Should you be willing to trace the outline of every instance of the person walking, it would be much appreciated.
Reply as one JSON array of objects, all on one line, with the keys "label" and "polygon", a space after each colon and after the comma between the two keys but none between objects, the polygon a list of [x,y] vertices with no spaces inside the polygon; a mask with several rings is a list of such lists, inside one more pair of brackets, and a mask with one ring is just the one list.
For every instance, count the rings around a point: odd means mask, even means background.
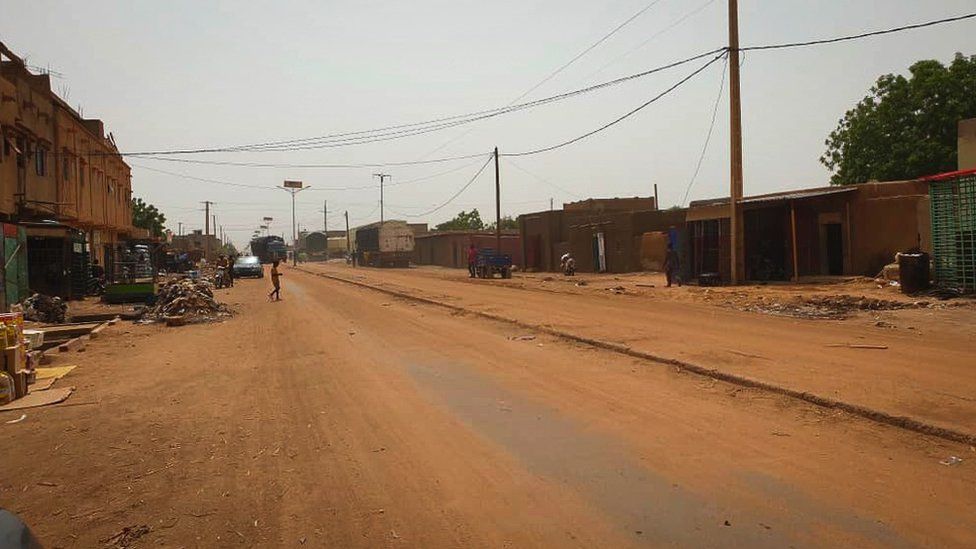
[{"label": "person walking", "polygon": [[229,255],[227,260],[226,271],[229,288],[234,286],[234,272],[233,268],[236,260],[233,255]]},{"label": "person walking", "polygon": [[468,267],[469,271],[469,278],[476,278],[476,273],[477,251],[473,241],[469,246],[467,254]]},{"label": "person walking", "polygon": [[274,259],[271,270],[271,278],[273,286],[273,290],[269,294],[269,299],[272,299],[272,295],[274,301],[280,301],[280,277],[282,276],[278,269],[279,265],[279,259]]},{"label": "person walking", "polygon": [[674,281],[680,288],[681,284],[679,272],[680,266],[680,258],[670,242],[667,247],[664,263],[664,269],[667,283],[666,286],[671,287]]}]

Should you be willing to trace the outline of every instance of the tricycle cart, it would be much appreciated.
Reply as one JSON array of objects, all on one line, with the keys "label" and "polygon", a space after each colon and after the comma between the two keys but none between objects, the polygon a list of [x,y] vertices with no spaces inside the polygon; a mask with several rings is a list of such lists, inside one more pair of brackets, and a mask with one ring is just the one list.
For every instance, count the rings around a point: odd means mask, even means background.
[{"label": "tricycle cart", "polygon": [[500,274],[503,279],[511,278],[512,264],[512,259],[510,254],[505,254],[499,253],[492,249],[482,249],[478,251],[476,262],[476,273],[479,278],[493,278],[495,274]]}]

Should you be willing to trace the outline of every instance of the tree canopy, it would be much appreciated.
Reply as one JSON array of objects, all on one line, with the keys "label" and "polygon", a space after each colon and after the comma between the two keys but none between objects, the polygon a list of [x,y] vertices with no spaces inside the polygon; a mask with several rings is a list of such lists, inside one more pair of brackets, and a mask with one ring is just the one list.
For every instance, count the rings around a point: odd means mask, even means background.
[{"label": "tree canopy", "polygon": [[827,150],[819,160],[832,172],[831,184],[850,184],[876,180],[902,180],[955,170],[957,166],[957,125],[961,119],[976,117],[976,55],[968,57],[957,53],[953,61],[946,66],[936,60],[920,60],[910,67],[908,76],[887,74],[880,77],[865,98],[847,112],[825,142]]},{"label": "tree canopy", "polygon": [[436,226],[435,230],[443,231],[452,230],[484,230],[485,224],[481,218],[479,211],[473,208],[470,212],[461,211],[455,218]]},{"label": "tree canopy", "polygon": [[134,226],[149,230],[153,236],[162,236],[166,219],[165,215],[154,206],[146,203],[140,198],[132,198],[132,222]]},{"label": "tree canopy", "polygon": [[[511,230],[519,228],[518,221],[511,216],[502,216],[500,220],[501,228],[503,230]],[[485,227],[489,230],[495,230],[495,223],[493,222]]]}]

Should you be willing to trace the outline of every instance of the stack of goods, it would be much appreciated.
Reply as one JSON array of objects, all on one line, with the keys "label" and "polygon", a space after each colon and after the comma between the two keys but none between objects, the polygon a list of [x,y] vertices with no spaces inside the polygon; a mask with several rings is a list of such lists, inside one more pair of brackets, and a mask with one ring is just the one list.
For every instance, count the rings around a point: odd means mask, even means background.
[{"label": "stack of goods", "polygon": [[24,301],[24,314],[28,320],[45,323],[64,323],[67,311],[67,304],[59,297],[55,296],[51,296],[35,293]]},{"label": "stack of goods", "polygon": [[0,370],[0,404],[27,395],[28,371],[26,344],[24,336],[24,317],[22,312],[0,314],[0,342],[3,346],[3,366]]},{"label": "stack of goods", "polygon": [[218,302],[214,299],[212,285],[204,280],[194,280],[187,278],[183,278],[170,281],[161,286],[158,292],[156,302],[151,308],[146,309],[144,316],[156,320],[165,320],[171,323],[175,320],[181,322],[190,322],[211,321],[231,314],[226,305]]}]

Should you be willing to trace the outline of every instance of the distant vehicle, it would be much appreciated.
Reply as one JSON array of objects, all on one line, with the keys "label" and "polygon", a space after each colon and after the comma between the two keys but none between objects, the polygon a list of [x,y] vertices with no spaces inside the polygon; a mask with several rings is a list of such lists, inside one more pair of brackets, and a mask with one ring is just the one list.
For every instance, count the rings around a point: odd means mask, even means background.
[{"label": "distant vehicle", "polygon": [[258,257],[254,256],[240,256],[235,262],[232,268],[233,272],[235,278],[253,277],[260,278],[264,278],[264,269]]},{"label": "distant vehicle", "polygon": [[394,221],[375,223],[357,228],[355,232],[355,242],[356,250],[359,255],[360,264],[377,267],[408,267],[413,254],[414,246],[414,232],[405,221]]},{"label": "distant vehicle", "polygon": [[250,244],[251,251],[254,256],[258,257],[260,263],[271,263],[276,259],[284,261],[287,257],[287,248],[282,238],[278,236],[272,235],[253,239]]},{"label": "distant vehicle", "polygon": [[512,266],[512,259],[510,254],[499,253],[492,249],[488,248],[478,250],[476,258],[476,273],[479,278],[493,278],[495,274],[499,274],[502,278],[506,279],[511,278]]}]

